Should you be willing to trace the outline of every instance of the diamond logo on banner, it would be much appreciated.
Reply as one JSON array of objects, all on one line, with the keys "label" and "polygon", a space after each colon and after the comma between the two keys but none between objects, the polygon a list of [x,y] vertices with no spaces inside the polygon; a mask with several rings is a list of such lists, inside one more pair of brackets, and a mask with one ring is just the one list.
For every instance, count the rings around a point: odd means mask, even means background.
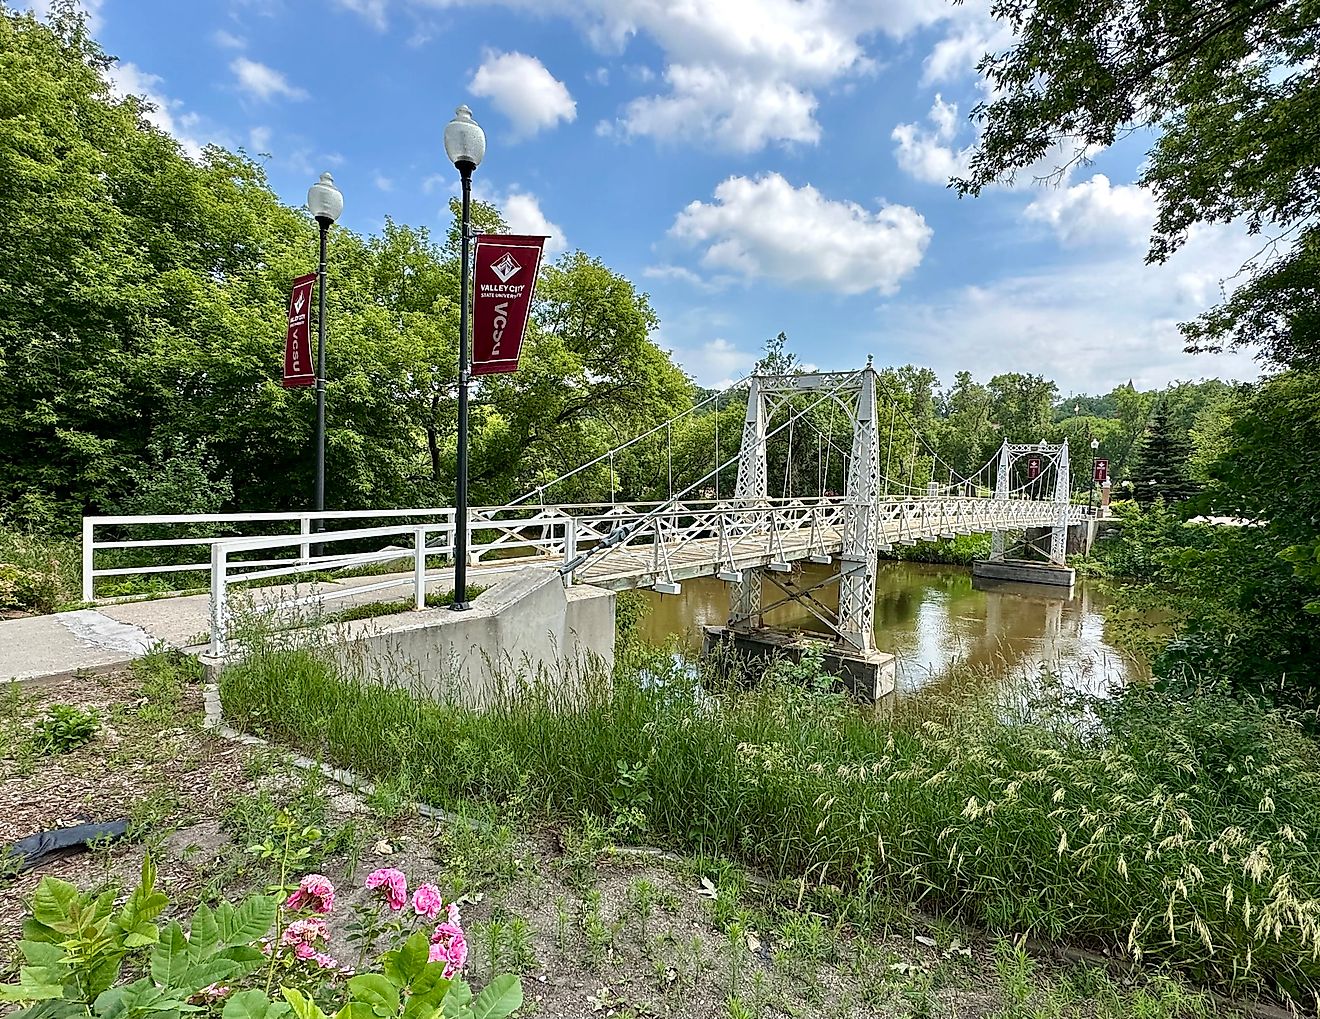
[{"label": "diamond logo on banner", "polygon": [[498,277],[502,283],[507,283],[521,268],[520,264],[506,251],[502,256],[491,265],[491,269]]}]

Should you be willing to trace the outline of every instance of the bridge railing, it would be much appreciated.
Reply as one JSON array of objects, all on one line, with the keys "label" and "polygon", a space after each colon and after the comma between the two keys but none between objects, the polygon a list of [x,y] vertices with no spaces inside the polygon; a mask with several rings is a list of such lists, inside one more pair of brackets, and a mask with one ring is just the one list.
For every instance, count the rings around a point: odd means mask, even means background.
[{"label": "bridge railing", "polygon": [[[200,589],[211,566],[211,549],[216,543],[263,539],[232,550],[231,563],[243,562],[245,569],[303,567],[302,573],[370,567],[400,558],[400,551],[390,548],[389,534],[378,529],[429,525],[430,555],[452,554],[455,511],[451,506],[392,510],[347,510],[316,513],[241,513],[116,516],[90,516],[82,519],[82,600],[94,601],[98,579],[140,580],[163,575],[175,580],[196,576]],[[559,522],[570,517],[579,519],[578,548],[589,546],[615,529],[621,520],[636,519],[667,504],[661,501],[584,503],[550,506],[531,504],[471,508],[469,518],[469,561],[473,566],[515,556],[560,561],[564,552],[565,529]],[[341,547],[330,555],[313,554],[331,531],[317,531],[317,527],[358,524],[357,531],[374,531],[376,536],[351,539],[355,547]],[[735,504],[736,500],[697,500],[687,504],[693,508]]]}]

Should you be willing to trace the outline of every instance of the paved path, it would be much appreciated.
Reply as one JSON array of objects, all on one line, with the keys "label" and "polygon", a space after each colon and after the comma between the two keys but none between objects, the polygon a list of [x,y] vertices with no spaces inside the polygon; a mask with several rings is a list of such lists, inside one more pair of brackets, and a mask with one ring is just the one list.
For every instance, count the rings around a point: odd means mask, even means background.
[{"label": "paved path", "polygon": [[[67,677],[78,671],[103,671],[120,668],[160,643],[194,652],[201,651],[209,638],[209,595],[201,594],[101,605],[96,608],[0,621],[0,684],[10,681],[36,682]],[[333,609],[410,597],[409,585],[395,589],[346,595],[332,602]],[[317,590],[349,590],[395,579],[411,584],[410,573],[352,578],[321,585]],[[253,591],[254,599],[285,598],[312,591],[310,585],[263,588]],[[445,569],[428,573],[428,587],[432,590],[453,590],[452,570]]]}]

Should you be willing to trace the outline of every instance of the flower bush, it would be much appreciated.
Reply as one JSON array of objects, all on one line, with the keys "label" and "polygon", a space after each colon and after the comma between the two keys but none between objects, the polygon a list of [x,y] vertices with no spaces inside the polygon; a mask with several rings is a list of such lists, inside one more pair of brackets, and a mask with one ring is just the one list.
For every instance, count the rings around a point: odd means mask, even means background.
[{"label": "flower bush", "polygon": [[497,976],[476,996],[461,977],[468,951],[457,906],[445,903],[435,885],[423,884],[415,892],[412,923],[428,925],[443,912],[447,918],[431,931],[409,929],[398,915],[407,902],[405,874],[389,867],[370,874],[365,887],[379,890],[395,921],[373,927],[363,955],[385,939],[388,945],[365,973],[343,966],[323,950],[330,938],[335,889],[324,875],[307,874],[283,903],[269,895],[253,895],[239,905],[197,906],[186,931],[180,922],[157,923],[170,903],[155,887],[155,869],[149,857],[144,861],[140,882],[117,911],[113,888],[93,898],[69,883],[47,876],[37,886],[19,950],[23,959],[18,982],[0,986],[0,1004],[19,1005],[12,1019],[52,1019],[80,1015],[100,1019],[120,1019],[153,1014],[162,1019],[188,1012],[243,1019],[358,1019],[365,1014],[378,1019],[504,1019],[522,1006],[522,990],[516,975]]}]

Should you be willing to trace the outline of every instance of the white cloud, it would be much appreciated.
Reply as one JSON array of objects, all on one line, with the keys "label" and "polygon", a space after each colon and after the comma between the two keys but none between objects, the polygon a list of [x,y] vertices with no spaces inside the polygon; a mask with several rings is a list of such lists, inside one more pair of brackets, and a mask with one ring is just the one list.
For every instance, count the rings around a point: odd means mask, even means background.
[{"label": "white cloud", "polygon": [[694,347],[675,347],[671,353],[680,366],[695,379],[698,384],[710,388],[722,389],[746,375],[756,361],[756,354],[738,348],[724,338],[717,337]]},{"label": "white cloud", "polygon": [[269,153],[272,131],[268,126],[255,126],[249,132],[249,146],[252,153]]},{"label": "white cloud", "polygon": [[1193,318],[1222,296],[1222,286],[1259,247],[1242,231],[1228,226],[1194,231],[1185,249],[1163,266],[1146,266],[1139,251],[1126,249],[1098,258],[1068,258],[1053,266],[955,290],[938,299],[921,303],[895,302],[881,309],[886,324],[883,341],[895,361],[912,360],[929,365],[946,379],[971,364],[980,378],[1011,371],[1033,371],[1055,380],[1064,392],[1102,392],[1130,378],[1141,388],[1160,387],[1173,380],[1212,376],[1247,379],[1258,376],[1258,366],[1244,353],[1214,356],[1185,354],[1177,323]]},{"label": "white cloud", "polygon": [[937,94],[927,117],[932,126],[926,129],[915,123],[898,124],[892,131],[891,138],[896,142],[895,157],[901,170],[918,180],[931,183],[947,184],[950,178],[966,173],[973,150],[973,144],[955,149],[953,140],[959,132],[958,105],[946,102]]},{"label": "white cloud", "polygon": [[[716,131],[721,147],[748,152],[769,144],[814,143],[821,135],[815,116],[818,89],[873,72],[876,64],[867,51],[867,42],[880,32],[896,38],[951,16],[946,0],[698,0],[673,3],[662,0],[497,0],[501,5],[540,14],[555,13],[579,22],[590,41],[602,51],[623,52],[632,38],[645,35],[665,53],[664,92],[637,97],[622,109],[617,133],[706,145],[709,131]],[[471,6],[491,0],[420,0],[434,7]]]},{"label": "white cloud", "polygon": [[388,193],[393,191],[394,187],[394,181],[390,178],[377,171],[373,177],[373,183],[380,191]]},{"label": "white cloud", "polygon": [[175,138],[188,156],[193,159],[201,158],[203,143],[188,130],[197,124],[197,115],[181,112],[182,103],[166,96],[159,90],[164,81],[158,76],[143,70],[132,62],[115,62],[106,73],[113,94],[120,97],[132,95],[144,101],[142,113],[147,122]]},{"label": "white cloud", "polygon": [[290,84],[283,73],[266,65],[239,55],[230,65],[231,71],[235,74],[239,88],[254,98],[263,101],[280,96],[294,100],[306,99],[308,95],[305,89]]},{"label": "white cloud", "polygon": [[[475,197],[496,206],[502,214],[510,233],[547,237],[544,252],[545,260],[550,260],[567,249],[568,243],[564,229],[545,214],[537,197],[515,185],[505,193],[483,192],[478,188]],[[441,214],[446,219],[449,214],[446,208]]]},{"label": "white cloud", "polygon": [[[86,16],[88,29],[94,36],[103,26],[103,19],[99,16],[105,0],[77,0],[77,5]],[[19,0],[20,4],[30,10],[40,18],[48,21],[52,4],[50,0]]]},{"label": "white cloud", "polygon": [[338,6],[360,15],[379,32],[387,28],[387,0],[335,0]]},{"label": "white cloud", "polygon": [[716,147],[737,152],[754,152],[772,143],[817,143],[821,130],[814,118],[817,101],[813,93],[786,82],[741,76],[715,66],[672,65],[665,70],[665,78],[671,88],[669,95],[642,97],[629,103],[619,124],[625,133],[685,143],[698,138],[710,140]]},{"label": "white cloud", "polygon": [[643,275],[648,278],[684,283],[706,292],[713,292],[724,288],[732,279],[726,275],[704,276],[686,267],[672,264],[661,264],[647,267],[643,271]]},{"label": "white cloud", "polygon": [[1005,22],[991,16],[988,0],[970,0],[962,4],[951,14],[945,35],[935,45],[924,61],[921,84],[928,85],[959,81],[976,73],[976,65],[987,52],[999,52],[1011,44],[1012,36]]},{"label": "white cloud", "polygon": [[565,85],[553,76],[537,58],[516,52],[500,53],[488,53],[467,86],[473,95],[489,99],[512,123],[519,137],[529,137],[562,121],[571,122],[576,118],[576,104]]},{"label": "white cloud", "polygon": [[216,46],[225,49],[232,49],[238,50],[246,48],[246,39],[223,29],[219,29],[213,33],[212,39]]},{"label": "white cloud", "polygon": [[1135,244],[1142,244],[1149,236],[1155,216],[1155,201],[1149,190],[1134,184],[1112,186],[1107,176],[1097,173],[1088,180],[1066,187],[1047,188],[1023,210],[1026,219],[1049,224],[1065,246],[1075,246],[1101,240],[1116,239]]},{"label": "white cloud", "polygon": [[730,177],[717,186],[712,203],[694,201],[678,214],[670,235],[703,248],[700,262],[711,270],[727,272],[749,279],[766,278],[785,283],[855,295],[871,290],[889,294],[920,263],[932,232],[918,212],[906,206],[882,204],[874,212],[852,202],[829,200],[810,184],[797,189],[776,172],[755,178]]}]

